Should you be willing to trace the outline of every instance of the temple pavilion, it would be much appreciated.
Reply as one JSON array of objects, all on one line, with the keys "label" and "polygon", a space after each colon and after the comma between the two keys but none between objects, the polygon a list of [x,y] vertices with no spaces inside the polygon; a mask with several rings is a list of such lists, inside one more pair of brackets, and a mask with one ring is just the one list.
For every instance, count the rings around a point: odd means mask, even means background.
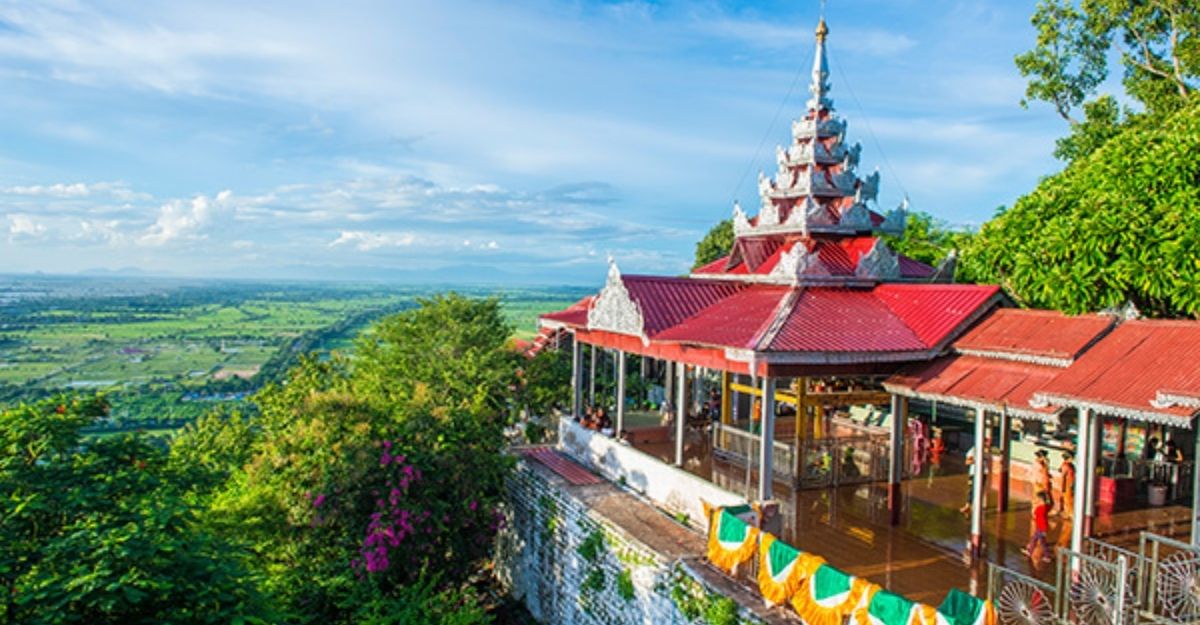
[{"label": "temple pavilion", "polygon": [[[758,397],[762,416],[758,497],[771,499],[777,398],[794,402],[797,394],[816,395],[809,380],[832,376],[872,379],[892,373],[902,364],[934,358],[968,327],[1002,302],[999,287],[935,283],[936,269],[892,251],[881,235],[904,233],[906,205],[884,212],[877,205],[879,174],[858,175],[861,145],[847,143],[848,123],[837,114],[832,99],[825,45],[828,31],[823,19],[818,27],[807,111],[792,123],[790,142],[776,150],[777,171],[771,176],[759,175],[760,208],[752,218],[735,203],[733,210],[735,240],[729,254],[682,277],[623,275],[613,261],[601,292],[565,310],[541,316],[541,327],[573,335],[575,383],[573,410],[576,416],[584,411],[583,347],[616,351],[619,375],[616,420],[619,433],[627,403],[624,391],[626,354],[669,362],[675,411],[675,463],[682,464],[689,375],[698,369],[722,374],[723,422],[729,422],[736,394]],[[822,426],[803,422],[807,413],[789,428],[797,441]],[[894,419],[894,436],[899,438],[903,419]]]},{"label": "temple pavilion", "polygon": [[[641,376],[661,381],[664,403],[672,413],[664,440],[674,447],[668,461],[683,467],[688,429],[712,431],[706,454],[742,463],[760,501],[773,500],[777,483],[793,489],[866,480],[887,483],[887,511],[893,524],[900,518],[902,484],[915,440],[912,432],[950,413],[967,425],[961,435],[977,466],[999,464],[1000,511],[1006,511],[1011,454],[1070,448],[1084,469],[1106,466],[1111,476],[1136,465],[1127,442],[1156,432],[1160,442],[1172,433],[1190,449],[1200,408],[1200,323],[1121,321],[1117,315],[1066,316],[1056,312],[1011,310],[999,286],[951,284],[953,275],[892,251],[882,235],[903,236],[908,201],[888,211],[878,207],[879,174],[859,175],[860,144],[847,142],[848,124],[834,109],[825,47],[829,29],[820,21],[806,109],[791,125],[790,141],[776,150],[776,172],[758,177],[760,205],[752,217],[735,203],[733,210],[734,241],[728,254],[683,276],[625,275],[612,260],[603,289],[568,308],[539,317],[544,336],[572,346],[573,378],[571,413],[577,420],[597,403],[598,356],[612,360],[614,436],[623,437],[627,410],[645,397],[629,398],[627,357],[637,357]],[[1077,552],[1088,534],[1105,487],[1093,470],[1078,470],[1071,545]],[[970,551],[980,555],[986,494],[981,480],[971,479]],[[1200,496],[1192,461],[1168,468],[1176,499]],[[874,405],[884,417],[831,420],[828,413],[854,414]],[[883,456],[839,441],[883,439]],[[715,415],[699,415],[707,386],[719,405]],[[909,422],[909,400],[919,403],[926,414]],[[1192,506],[1192,540],[1200,538],[1200,523]],[[1159,470],[1161,462],[1148,458],[1146,471]],[[995,460],[989,443],[999,443]]]}]

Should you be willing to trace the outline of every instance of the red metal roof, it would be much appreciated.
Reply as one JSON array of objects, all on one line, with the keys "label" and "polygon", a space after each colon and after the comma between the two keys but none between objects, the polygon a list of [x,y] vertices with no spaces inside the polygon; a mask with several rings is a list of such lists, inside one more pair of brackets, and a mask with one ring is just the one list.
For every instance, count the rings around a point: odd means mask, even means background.
[{"label": "red metal roof", "polygon": [[921,351],[928,348],[907,325],[868,289],[824,288],[809,288],[800,292],[781,328],[768,345],[759,347],[765,351],[838,352]]},{"label": "red metal roof", "polygon": [[1114,415],[1151,418],[1159,417],[1178,425],[1186,425],[1196,409],[1179,406],[1158,407],[1152,404],[1160,390],[1180,394],[1200,394],[1200,321],[1133,320],[1122,323],[1088,350],[1069,367],[1048,384],[1038,395],[1054,404],[1085,404]]},{"label": "red metal roof", "polygon": [[662,341],[674,341],[742,348],[753,348],[755,340],[773,319],[784,297],[791,291],[791,287],[762,285],[756,285],[729,297],[716,306],[712,306],[685,320],[681,323],[659,334],[655,338]]},{"label": "red metal roof", "polygon": [[747,287],[744,283],[651,276],[627,275],[622,278],[631,298],[640,307],[644,322],[644,331],[647,337],[651,337],[679,323],[685,319]]},{"label": "red metal roof", "polygon": [[1002,309],[996,311],[954,342],[955,349],[1000,357],[1028,357],[1054,359],[1067,361],[1075,359],[1089,346],[1115,326],[1116,318],[1110,315],[1095,314],[1071,316],[1056,311],[1012,309]]},{"label": "red metal roof", "polygon": [[588,313],[595,296],[587,296],[563,310],[540,315],[538,320],[544,320],[556,322],[574,326],[586,326]]},{"label": "red metal roof", "polygon": [[976,405],[981,404],[997,408],[1007,405],[1021,412],[1030,413],[1036,412],[1051,415],[1056,411],[1048,408],[1034,410],[1028,401],[1063,369],[1057,367],[970,356],[948,356],[926,363],[911,365],[885,381],[885,387],[902,394],[959,404]]},{"label": "red metal roof", "polygon": [[988,285],[935,284],[881,284],[874,289],[874,294],[913,331],[923,344],[931,347],[941,342],[953,331],[967,321],[989,301],[998,298],[1000,291],[998,286]]}]

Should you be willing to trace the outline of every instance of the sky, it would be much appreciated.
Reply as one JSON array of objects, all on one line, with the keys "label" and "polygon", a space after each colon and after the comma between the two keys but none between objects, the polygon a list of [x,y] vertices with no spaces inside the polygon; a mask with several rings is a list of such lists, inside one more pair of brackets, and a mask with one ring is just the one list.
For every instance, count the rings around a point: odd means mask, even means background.
[{"label": "sky", "polygon": [[[804,113],[819,0],[775,2],[463,2],[148,1],[79,3],[66,0],[0,1],[0,273],[128,270],[175,276],[310,279],[378,279],[591,285],[602,281],[609,256],[627,273],[679,274],[689,269],[696,241],[739,202],[757,207],[756,174],[774,170],[774,145],[788,141],[790,120]],[[1062,166],[1052,156],[1054,139],[1068,130],[1046,105],[1020,106],[1024,84],[1011,59],[1033,45],[1032,1],[829,0],[825,10],[834,104],[849,124],[848,139],[864,144],[860,173],[881,170],[880,210],[902,201],[954,225],[977,226]]]}]

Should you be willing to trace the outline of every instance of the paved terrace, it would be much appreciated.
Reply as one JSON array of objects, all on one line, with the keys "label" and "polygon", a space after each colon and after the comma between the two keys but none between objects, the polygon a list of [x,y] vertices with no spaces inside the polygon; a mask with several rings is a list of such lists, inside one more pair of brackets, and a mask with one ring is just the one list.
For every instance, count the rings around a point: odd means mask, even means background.
[{"label": "paved terrace", "polygon": [[[986,592],[986,564],[972,565],[966,555],[970,520],[958,510],[965,503],[969,480],[961,460],[948,456],[939,469],[927,468],[923,475],[903,482],[904,507],[900,526],[889,525],[886,484],[863,484],[812,490],[794,490],[782,483],[775,483],[775,496],[783,503],[784,529],[782,539],[795,547],[822,555],[833,565],[849,573],[863,577],[917,601],[938,605],[952,586],[984,596]],[[986,558],[1011,568],[1053,582],[1054,564],[1035,567],[1020,551],[1028,541],[1030,517],[1029,494],[1014,480],[1009,512],[997,513],[995,490],[991,490],[985,521]],[[1095,529],[1098,539],[1136,550],[1139,533],[1144,530],[1187,541],[1190,528],[1189,509],[1183,505],[1101,514]],[[685,449],[685,470],[734,493],[752,496],[757,484],[757,472],[747,473],[746,468],[713,461],[708,444],[695,434]],[[635,447],[670,464],[674,453],[673,443],[639,444]],[[1052,545],[1064,529],[1056,518],[1049,537]]]}]

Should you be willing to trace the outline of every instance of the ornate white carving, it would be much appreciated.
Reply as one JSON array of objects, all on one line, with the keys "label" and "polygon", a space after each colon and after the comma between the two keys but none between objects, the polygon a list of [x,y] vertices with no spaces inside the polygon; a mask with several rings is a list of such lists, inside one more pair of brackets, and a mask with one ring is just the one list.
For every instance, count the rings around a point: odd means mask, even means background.
[{"label": "ornate white carving", "polygon": [[900,278],[899,258],[881,239],[877,239],[871,249],[860,258],[855,273],[857,277],[879,280],[896,279]]},{"label": "ornate white carving", "polygon": [[809,205],[812,201],[810,197],[806,197],[801,201],[797,201],[793,206],[788,216],[782,225],[799,228],[803,230],[807,229],[807,221],[806,217]]},{"label": "ornate white carving", "polygon": [[793,120],[792,129],[793,138],[798,140],[816,137],[827,137],[844,135],[846,127],[846,121],[835,117],[830,117],[818,122],[814,119],[805,119]]},{"label": "ornate white carving", "polygon": [[780,224],[780,218],[778,208],[773,199],[766,195],[762,196],[762,204],[758,215],[757,224],[759,228],[776,226]]},{"label": "ornate white carving", "polygon": [[733,211],[732,218],[735,235],[741,235],[749,232],[753,229],[746,214],[742,209],[737,201],[735,201]]},{"label": "ornate white carving", "polygon": [[802,241],[796,241],[788,251],[781,255],[778,262],[769,275],[772,279],[795,284],[801,281],[804,276],[830,276],[829,271],[817,256],[809,251],[806,244]]},{"label": "ornate white carving", "polygon": [[773,189],[770,181],[761,170],[758,175],[758,187],[760,196],[766,196]]},{"label": "ornate white carving", "polygon": [[841,214],[838,224],[840,226],[857,230],[865,230],[871,228],[871,218],[869,210],[862,204],[856,202],[848,209]]},{"label": "ornate white carving", "polygon": [[806,198],[805,211],[806,218],[809,225],[830,226],[835,225],[831,214],[825,207],[814,201],[810,198]]},{"label": "ornate white carving", "polygon": [[607,280],[588,313],[588,330],[597,329],[644,338],[644,318],[639,306],[631,298],[615,262],[610,260]]},{"label": "ornate white carving", "polygon": [[865,178],[861,183],[861,196],[864,201],[876,201],[878,193],[880,179],[880,175],[877,168],[873,173]]},{"label": "ornate white carving", "polygon": [[860,143],[856,142],[852,147],[847,150],[841,142],[837,145],[841,149],[840,158],[845,169],[850,170],[858,166],[862,147]]},{"label": "ornate white carving", "polygon": [[886,214],[884,221],[879,225],[879,230],[889,234],[902,234],[905,230],[908,212],[908,200],[906,196],[899,206]]}]

